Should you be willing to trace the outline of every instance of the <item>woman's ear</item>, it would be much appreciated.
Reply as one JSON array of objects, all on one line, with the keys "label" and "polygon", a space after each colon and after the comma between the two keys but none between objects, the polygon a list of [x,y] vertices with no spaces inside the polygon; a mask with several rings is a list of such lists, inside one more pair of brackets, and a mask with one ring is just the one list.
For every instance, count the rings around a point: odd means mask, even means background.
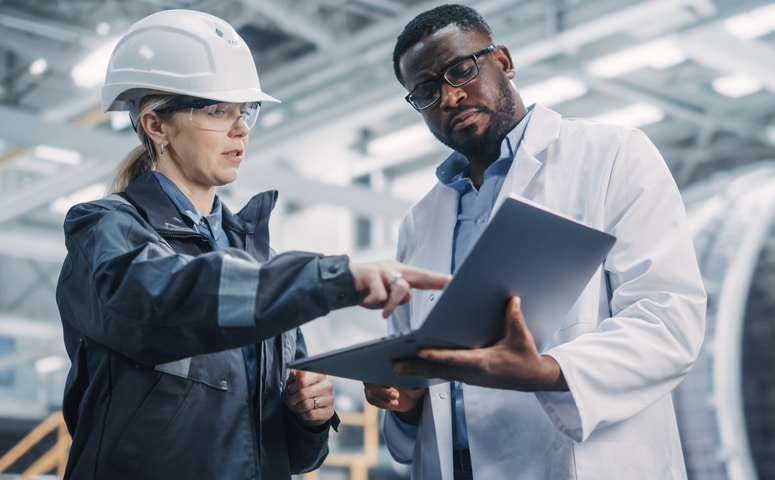
[{"label": "woman's ear", "polygon": [[146,112],[142,114],[139,120],[140,125],[155,145],[160,145],[169,143],[165,126],[164,124],[156,112]]}]

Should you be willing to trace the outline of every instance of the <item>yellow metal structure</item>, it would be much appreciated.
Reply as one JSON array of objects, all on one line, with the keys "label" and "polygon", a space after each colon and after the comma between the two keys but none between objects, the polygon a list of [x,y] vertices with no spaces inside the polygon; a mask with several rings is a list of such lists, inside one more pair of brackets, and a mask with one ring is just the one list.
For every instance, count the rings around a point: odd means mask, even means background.
[{"label": "yellow metal structure", "polygon": [[63,478],[68,454],[71,443],[71,439],[67,431],[62,412],[55,412],[46,419],[27,435],[15,446],[0,458],[0,473],[4,472],[16,462],[33,447],[49,435],[56,432],[57,439],[55,444],[20,475],[21,480],[28,480],[34,475],[42,475],[56,470],[56,474],[61,478]]},{"label": "yellow metal structure", "polygon": [[[55,412],[47,418],[0,458],[0,474],[12,466],[34,446],[51,434],[56,433],[57,439],[54,445],[21,474],[21,480],[29,480],[35,475],[47,474],[55,471],[59,478],[63,478],[71,441],[61,412]],[[348,453],[333,452],[329,455],[322,467],[349,468],[351,480],[368,480],[368,469],[376,465],[379,438],[378,427],[378,410],[370,405],[366,405],[362,413],[347,413],[339,414],[343,425],[349,425],[363,428],[363,451]],[[303,475],[302,480],[317,480],[320,474],[316,471]]]}]

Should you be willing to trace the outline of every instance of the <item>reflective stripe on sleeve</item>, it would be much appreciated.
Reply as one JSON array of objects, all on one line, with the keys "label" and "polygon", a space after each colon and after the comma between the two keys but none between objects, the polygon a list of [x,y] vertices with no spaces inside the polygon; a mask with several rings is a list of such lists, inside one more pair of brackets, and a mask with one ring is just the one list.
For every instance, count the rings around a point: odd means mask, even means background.
[{"label": "reflective stripe on sleeve", "polygon": [[221,271],[219,289],[218,322],[219,326],[246,326],[253,325],[255,321],[256,300],[260,270],[255,263],[246,260],[233,257],[225,254]]}]

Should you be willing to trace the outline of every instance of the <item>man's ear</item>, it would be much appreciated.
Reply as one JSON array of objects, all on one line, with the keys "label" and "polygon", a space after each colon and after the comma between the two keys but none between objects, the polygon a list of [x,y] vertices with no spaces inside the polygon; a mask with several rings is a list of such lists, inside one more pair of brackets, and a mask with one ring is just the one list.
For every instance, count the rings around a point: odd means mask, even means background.
[{"label": "man's ear", "polygon": [[506,45],[499,45],[496,49],[492,54],[496,62],[500,65],[502,70],[506,75],[510,79],[514,78],[515,74],[515,70],[511,55],[509,50]]},{"label": "man's ear", "polygon": [[139,118],[139,123],[148,136],[156,145],[169,143],[165,126],[161,119],[156,112],[146,112]]}]

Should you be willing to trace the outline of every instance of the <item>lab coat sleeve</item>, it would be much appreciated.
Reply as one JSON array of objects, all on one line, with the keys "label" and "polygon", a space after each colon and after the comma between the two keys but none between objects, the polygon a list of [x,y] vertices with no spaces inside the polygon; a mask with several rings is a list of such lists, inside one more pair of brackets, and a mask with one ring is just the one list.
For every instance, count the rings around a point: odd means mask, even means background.
[{"label": "lab coat sleeve", "polygon": [[584,441],[593,432],[631,417],[672,391],[689,371],[699,352],[704,336],[706,298],[698,267],[682,199],[670,172],[654,145],[639,130],[628,130],[612,163],[610,179],[604,202],[606,230],[618,238],[603,265],[611,286],[610,317],[602,319],[593,332],[578,336],[545,352],[558,361],[569,387],[570,392],[540,392],[535,394],[556,427],[578,441]]},{"label": "lab coat sleeve", "polygon": [[[397,462],[406,464],[412,461],[417,435],[418,427],[406,424],[397,418],[395,414],[389,411],[383,411],[382,424],[382,429],[388,451]],[[388,332],[392,333],[411,328],[410,309],[410,302],[397,307],[388,319]],[[413,232],[413,218],[411,212],[402,222],[399,228],[399,239],[397,253],[397,260],[405,261],[410,250],[408,246]]]},{"label": "lab coat sleeve", "polygon": [[388,450],[393,459],[400,463],[407,464],[412,462],[417,437],[418,427],[404,423],[391,411],[385,411],[382,421],[382,428]]}]

